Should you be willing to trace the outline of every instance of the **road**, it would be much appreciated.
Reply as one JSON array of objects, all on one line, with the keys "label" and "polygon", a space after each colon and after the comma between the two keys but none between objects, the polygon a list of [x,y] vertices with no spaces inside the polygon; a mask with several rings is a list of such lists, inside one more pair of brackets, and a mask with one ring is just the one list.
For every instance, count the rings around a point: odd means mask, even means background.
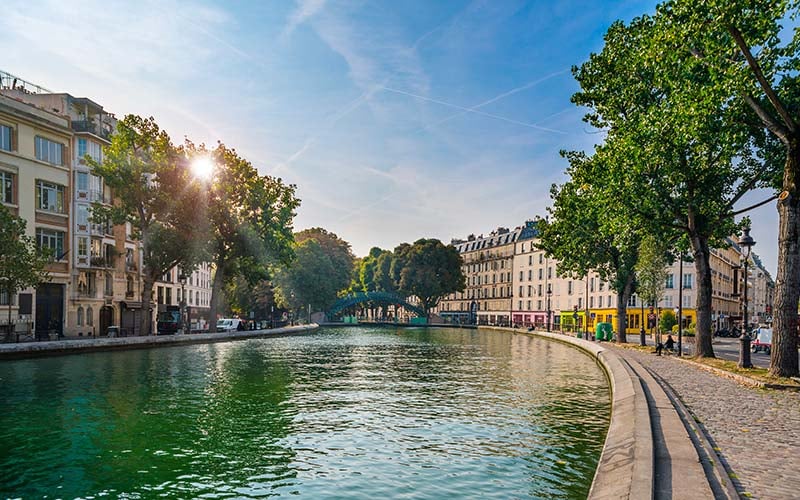
[{"label": "road", "polygon": [[[733,361],[738,361],[739,357],[739,338],[729,338],[715,337],[713,341],[713,348],[717,358]],[[770,356],[763,352],[751,353],[751,361],[754,366],[761,368],[769,368]],[[691,355],[694,347],[694,338],[683,339],[683,349],[685,355]],[[630,335],[626,336],[629,343],[639,343],[639,335]],[[654,345],[653,341],[647,336],[647,345]],[[677,336],[675,336],[676,346],[677,349]]]}]

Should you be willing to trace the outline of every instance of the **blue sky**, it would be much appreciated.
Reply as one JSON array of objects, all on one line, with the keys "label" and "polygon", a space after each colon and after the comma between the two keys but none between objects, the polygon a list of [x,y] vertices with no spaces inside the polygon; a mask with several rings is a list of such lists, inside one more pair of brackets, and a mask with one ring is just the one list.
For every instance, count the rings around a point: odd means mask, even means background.
[{"label": "blue sky", "polygon": [[[364,256],[373,245],[388,248],[425,236],[449,240],[501,226],[513,227],[546,211],[551,183],[562,181],[565,164],[557,152],[562,149],[588,149],[602,138],[581,121],[582,111],[568,101],[577,88],[569,70],[602,47],[602,36],[611,22],[653,11],[653,1],[348,1],[320,0],[229,2],[177,1],[110,2],[99,0],[6,0],[0,20],[0,46],[5,47],[1,69],[53,90],[90,97],[118,115],[130,113],[153,116],[178,142],[186,135],[196,142],[222,140],[252,161],[260,171],[296,184],[302,202],[295,228],[323,226],[351,242],[356,253]],[[775,210],[770,205],[752,214],[759,253],[771,271],[775,272]]]}]

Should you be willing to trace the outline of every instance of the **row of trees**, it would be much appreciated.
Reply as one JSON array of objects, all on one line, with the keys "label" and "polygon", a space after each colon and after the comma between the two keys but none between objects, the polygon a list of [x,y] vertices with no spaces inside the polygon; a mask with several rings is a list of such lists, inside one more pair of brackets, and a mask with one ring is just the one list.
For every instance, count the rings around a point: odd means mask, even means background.
[{"label": "row of trees", "polygon": [[[800,287],[800,149],[800,86],[798,82],[800,32],[782,33],[782,22],[798,13],[798,2],[782,1],[713,0],[706,2],[671,0],[658,6],[654,15],[638,17],[628,24],[616,22],[607,30],[603,50],[572,71],[581,88],[572,101],[588,110],[584,121],[603,132],[605,140],[590,153],[563,152],[569,163],[567,183],[552,188],[553,207],[542,225],[544,248],[561,261],[562,271],[576,275],[595,268],[617,293],[618,331],[625,332],[625,305],[637,286],[637,263],[645,252],[647,259],[675,258],[688,252],[697,269],[697,356],[713,357],[710,249],[725,245],[725,238],[738,232],[748,219],[736,223],[735,217],[754,207],[735,208],[746,194],[756,188],[774,188],[776,195],[761,204],[777,199],[779,248],[771,374],[777,376],[798,376],[797,328]],[[641,271],[649,266],[640,264],[640,286],[659,278]],[[650,241],[643,249],[641,240]]]},{"label": "row of trees", "polygon": [[367,256],[360,261],[353,278],[349,292],[363,292],[382,291],[396,293],[402,296],[414,296],[418,298],[421,306],[427,313],[436,306],[443,297],[455,292],[463,291],[466,286],[466,278],[463,273],[461,256],[454,247],[445,245],[437,239],[419,239],[412,244],[404,243],[396,247],[394,251],[384,250],[376,247],[372,248]]},{"label": "row of trees", "polygon": [[[289,263],[293,257],[292,223],[299,201],[295,196],[295,186],[284,184],[280,178],[259,175],[251,163],[221,143],[210,149],[187,140],[181,145],[175,145],[153,119],[129,115],[118,122],[117,129],[101,163],[86,158],[115,194],[113,206],[93,204],[92,219],[96,221],[110,220],[117,224],[130,223],[135,237],[142,243],[143,259],[141,300],[145,305],[150,302],[154,283],[177,264],[185,273],[201,262],[213,262],[215,269],[209,316],[214,321],[220,308],[226,283],[239,278],[253,284],[268,277],[271,266]],[[205,178],[191,167],[199,161],[212,163],[212,170]],[[140,329],[145,335],[150,333],[151,319],[144,314]]]}]

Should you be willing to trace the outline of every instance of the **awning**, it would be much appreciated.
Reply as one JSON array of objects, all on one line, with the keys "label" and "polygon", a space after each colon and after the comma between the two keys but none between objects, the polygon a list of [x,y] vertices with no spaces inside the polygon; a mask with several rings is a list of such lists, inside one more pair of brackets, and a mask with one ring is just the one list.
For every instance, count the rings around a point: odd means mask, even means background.
[{"label": "awning", "polygon": [[121,303],[122,307],[126,308],[127,309],[142,309],[142,303],[140,302],[130,302],[124,301],[122,302]]}]

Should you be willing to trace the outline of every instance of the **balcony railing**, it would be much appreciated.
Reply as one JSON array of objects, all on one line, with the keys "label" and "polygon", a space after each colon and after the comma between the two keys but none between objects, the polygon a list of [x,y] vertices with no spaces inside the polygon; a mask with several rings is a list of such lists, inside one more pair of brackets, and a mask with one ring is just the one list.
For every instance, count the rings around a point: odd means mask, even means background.
[{"label": "balcony railing", "polygon": [[100,125],[91,120],[80,120],[78,121],[72,121],[72,129],[76,132],[87,132],[93,134],[106,140],[110,140],[111,135],[110,131],[106,130]]},{"label": "balcony railing", "polygon": [[91,257],[90,261],[90,265],[93,267],[105,268],[109,268],[113,267],[114,263],[113,262],[113,258],[101,257]]},{"label": "balcony railing", "polygon": [[77,297],[82,298],[96,298],[97,296],[97,289],[95,288],[79,288],[77,291]]}]

